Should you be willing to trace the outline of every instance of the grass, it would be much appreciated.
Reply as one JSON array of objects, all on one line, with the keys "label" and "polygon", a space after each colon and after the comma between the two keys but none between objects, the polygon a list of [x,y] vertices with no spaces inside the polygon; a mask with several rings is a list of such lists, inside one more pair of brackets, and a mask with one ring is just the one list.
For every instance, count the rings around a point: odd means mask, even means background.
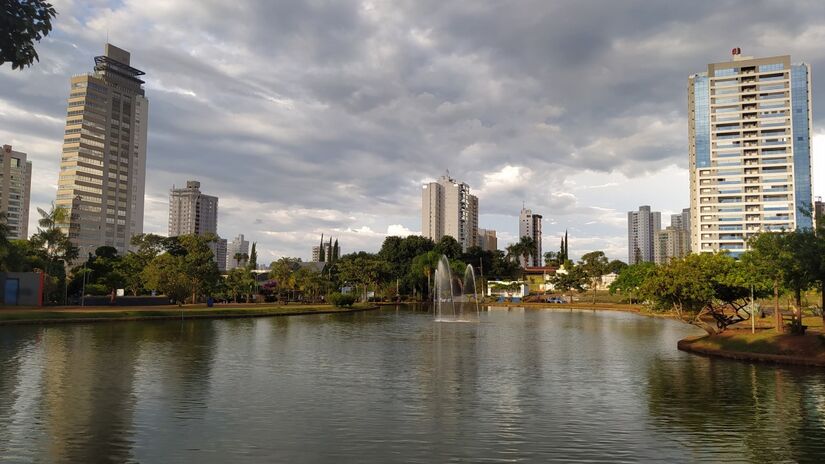
[{"label": "grass", "polygon": [[[735,330],[728,330],[723,333],[698,339],[690,342],[690,347],[713,351],[774,355],[800,359],[810,359],[825,362],[825,338],[819,331],[810,331],[805,335],[781,334],[772,329],[757,330],[753,335],[749,329],[739,329]],[[819,326],[821,327],[821,318]]]},{"label": "grass", "polygon": [[120,307],[114,308],[67,307],[63,308],[9,309],[0,309],[0,323],[29,322],[37,322],[87,320],[149,319],[158,318],[185,317],[183,318],[276,316],[336,312],[347,312],[353,310],[369,309],[372,305],[355,305],[353,309],[337,308],[331,305],[304,305],[300,304],[286,305],[261,305],[236,306],[231,305],[208,308],[204,305],[146,307],[124,308]]}]

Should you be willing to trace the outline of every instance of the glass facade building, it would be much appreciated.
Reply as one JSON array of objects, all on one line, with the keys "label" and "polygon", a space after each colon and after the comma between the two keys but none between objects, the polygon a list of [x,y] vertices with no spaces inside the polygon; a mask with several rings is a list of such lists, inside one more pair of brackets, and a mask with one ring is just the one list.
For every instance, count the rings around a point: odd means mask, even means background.
[{"label": "glass facade building", "polygon": [[747,250],[747,239],[758,232],[809,228],[813,224],[808,214],[812,205],[810,132],[811,128],[810,69],[807,64],[791,64],[790,55],[762,58],[745,57],[735,52],[731,61],[709,64],[707,71],[690,77],[688,85],[691,201],[691,247],[693,251],[710,252],[725,250],[736,256]]}]

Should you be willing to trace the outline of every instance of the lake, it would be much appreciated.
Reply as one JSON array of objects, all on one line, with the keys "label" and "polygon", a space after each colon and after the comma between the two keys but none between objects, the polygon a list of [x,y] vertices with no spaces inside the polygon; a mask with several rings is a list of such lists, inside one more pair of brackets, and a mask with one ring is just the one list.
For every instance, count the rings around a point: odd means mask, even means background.
[{"label": "lake", "polygon": [[482,312],[478,323],[436,323],[424,308],[401,306],[360,313],[247,319],[80,324],[41,326],[0,326],[0,462],[161,462],[165,463],[354,462],[540,462],[557,461],[630,462],[825,461],[825,373],[822,369],[772,366],[703,357],[676,351],[677,339],[702,332],[676,321],[618,312],[549,309],[491,308]]}]

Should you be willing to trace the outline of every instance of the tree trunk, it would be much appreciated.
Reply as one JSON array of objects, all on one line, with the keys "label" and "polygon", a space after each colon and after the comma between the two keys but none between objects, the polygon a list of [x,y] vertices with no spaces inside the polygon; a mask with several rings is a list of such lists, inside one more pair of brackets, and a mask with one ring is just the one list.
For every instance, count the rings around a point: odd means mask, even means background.
[{"label": "tree trunk", "polygon": [[823,279],[821,285],[821,314],[823,321],[823,325],[825,325],[825,279]]},{"label": "tree trunk", "polygon": [[795,325],[797,328],[801,328],[802,324],[802,308],[801,289],[796,289],[795,292],[796,307],[794,311]]},{"label": "tree trunk", "polygon": [[775,328],[778,333],[784,333],[784,327],[782,315],[779,306],[779,285],[776,280],[774,283],[774,312]]}]

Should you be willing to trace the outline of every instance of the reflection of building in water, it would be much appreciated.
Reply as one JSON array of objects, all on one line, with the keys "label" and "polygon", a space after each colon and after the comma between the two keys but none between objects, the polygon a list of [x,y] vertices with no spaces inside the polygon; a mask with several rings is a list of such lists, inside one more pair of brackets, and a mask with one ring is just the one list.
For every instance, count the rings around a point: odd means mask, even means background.
[{"label": "reflection of building in water", "polygon": [[52,462],[124,462],[130,458],[134,401],[133,386],[139,342],[108,326],[86,326],[70,330],[47,330],[43,332],[42,344],[45,353],[43,381],[41,387],[45,405],[44,421],[50,440],[45,460]]}]

